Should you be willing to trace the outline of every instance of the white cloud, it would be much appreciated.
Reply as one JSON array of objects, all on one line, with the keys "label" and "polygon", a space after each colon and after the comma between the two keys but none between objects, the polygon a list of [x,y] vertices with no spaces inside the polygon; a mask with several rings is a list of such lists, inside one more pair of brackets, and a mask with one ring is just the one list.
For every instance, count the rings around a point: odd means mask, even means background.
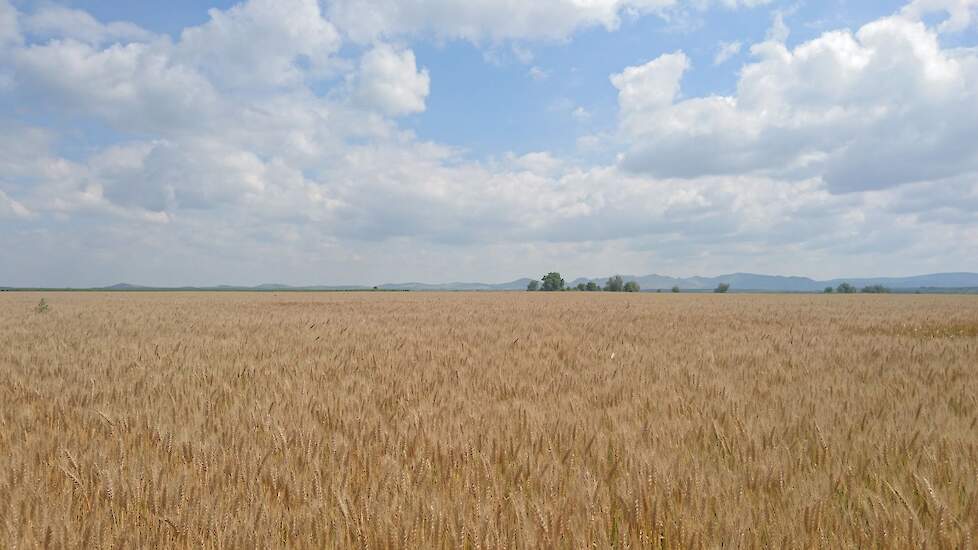
[{"label": "white cloud", "polygon": [[540,81],[547,79],[549,76],[549,72],[544,70],[537,66],[533,66],[528,70],[528,74],[533,80]]},{"label": "white cloud", "polygon": [[[50,141],[34,141],[33,150],[0,165],[25,172],[16,180],[2,183],[6,189],[17,189],[16,198],[36,211],[67,211],[96,208],[108,215],[154,220],[171,219],[188,209],[211,209],[256,202],[267,212],[277,211],[284,198],[315,207],[326,194],[311,188],[302,171],[339,155],[346,140],[390,136],[393,126],[378,115],[352,108],[341,95],[332,100],[315,94],[308,84],[320,78],[319,67],[331,62],[339,41],[330,24],[319,16],[317,3],[297,0],[288,5],[254,0],[225,12],[211,11],[211,22],[185,31],[176,43],[167,38],[105,46],[63,37],[13,50],[10,58],[16,74],[13,90],[25,108],[60,119],[82,118],[107,125],[123,136],[123,144],[99,150],[80,162],[67,162],[54,155]],[[408,97],[407,109],[416,107],[416,98]],[[62,166],[59,174],[45,173]]]},{"label": "white cloud", "polygon": [[[790,50],[775,41],[757,45],[732,97],[683,98],[681,82],[691,63],[683,52],[671,53],[612,77],[619,92],[620,133],[580,138],[579,147],[604,154],[617,143],[625,151],[620,165],[595,165],[543,151],[480,161],[448,145],[427,142],[400,128],[391,117],[424,111],[432,82],[409,48],[381,42],[341,51],[337,32],[314,2],[253,0],[227,11],[211,11],[211,20],[172,39],[161,36],[116,44],[92,31],[22,46],[15,16],[6,63],[14,68],[17,105],[42,119],[91,122],[114,129],[110,145],[67,130],[20,127],[0,134],[0,217],[12,245],[0,248],[0,281],[43,285],[45,274],[79,273],[73,284],[95,284],[127,279],[144,283],[381,282],[392,279],[497,279],[549,268],[591,273],[741,269],[785,264],[814,275],[846,265],[858,272],[913,261],[930,266],[938,243],[958,243],[945,257],[977,257],[973,147],[976,59],[973,51],[941,49],[933,33],[906,16],[881,20],[858,31],[830,33]],[[668,2],[453,2],[369,3],[405,16],[380,33],[423,32],[475,40],[552,37],[589,25],[613,25],[630,11],[656,10]],[[589,113],[566,98],[553,107],[579,119]],[[562,6],[572,13],[557,15],[556,31],[540,24]],[[757,2],[722,2],[727,7],[745,7]],[[831,193],[871,187],[871,193]],[[911,175],[914,183],[889,187]],[[878,177],[884,168],[897,176]]]},{"label": "white cloud", "polygon": [[55,5],[47,5],[24,19],[24,28],[30,33],[44,37],[70,38],[96,45],[108,42],[148,41],[153,37],[151,33],[131,23],[125,22],[113,22],[106,24],[101,23],[86,12]]},{"label": "white cloud", "polygon": [[774,0],[720,0],[720,3],[725,7],[733,9],[733,8],[746,7],[751,8],[769,4]]},{"label": "white cloud", "polygon": [[517,44],[511,44],[511,50],[514,56],[521,64],[528,65],[534,61],[534,55],[532,51],[526,48],[522,47]]},{"label": "white cloud", "polygon": [[586,121],[591,118],[591,113],[581,106],[579,106],[573,110],[571,114],[574,119],[580,122]]},{"label": "white cloud", "polygon": [[731,42],[720,42],[714,60],[714,65],[720,65],[724,63],[740,53],[742,47],[742,43],[738,41]]},{"label": "white cloud", "polygon": [[790,50],[775,40],[752,47],[757,60],[743,68],[735,97],[716,96],[675,100],[686,65],[683,54],[671,54],[614,76],[622,109],[621,132],[628,147],[621,164],[629,170],[661,176],[694,177],[705,174],[732,174],[758,171],[792,177],[822,176],[831,189],[841,192],[889,187],[909,182],[937,179],[978,168],[978,153],[970,144],[978,116],[978,52],[942,49],[934,32],[919,23],[897,16],[874,21],[853,34],[847,31],[830,32]]},{"label": "white cloud", "polygon": [[641,66],[628,67],[622,73],[611,76],[611,82],[619,91],[619,105],[623,119],[626,123],[649,112],[653,112],[671,106],[680,91],[680,82],[683,75],[690,66],[689,58],[682,51],[663,55]]},{"label": "white cloud", "polygon": [[779,11],[774,14],[772,25],[767,34],[767,40],[773,42],[785,43],[790,35],[790,29],[787,25],[784,19],[784,12]]},{"label": "white cloud", "polygon": [[196,139],[177,142],[138,143],[110,148],[89,159],[90,178],[98,183],[103,197],[114,204],[156,212],[175,211],[183,209],[209,209],[219,205],[242,203],[262,194],[268,186],[268,167],[254,152],[238,149],[213,140]]},{"label": "white cloud", "polygon": [[[340,43],[339,35],[333,25],[325,19],[316,0],[250,0],[224,11],[213,9],[209,11],[210,20],[204,25],[187,29],[182,34],[174,55],[176,59],[193,65],[212,76],[219,87],[232,89],[243,86],[274,86],[295,85],[308,76],[314,76],[330,69],[333,54],[338,50]],[[311,67],[311,71],[305,70],[300,64],[300,59]]]},{"label": "white cloud", "polygon": [[24,210],[34,214],[45,213],[59,215],[91,206],[98,201],[98,191],[84,180],[86,169],[84,165],[62,158],[52,151],[56,143],[56,135],[49,130],[23,126],[15,123],[8,126],[9,132],[0,133],[0,191],[4,192],[8,200],[24,209],[13,207],[12,212],[23,214]]},{"label": "white cloud", "polygon": [[426,69],[418,70],[414,54],[411,50],[399,50],[387,44],[377,44],[361,58],[359,72],[354,76],[357,99],[368,108],[376,109],[388,115],[395,116],[421,112],[425,111],[425,101],[430,89],[430,78]]},{"label": "white cloud", "polygon": [[520,38],[540,38],[557,39],[566,37],[579,28],[592,26],[617,27],[621,12],[625,9],[643,13],[672,5],[675,0],[595,0],[584,2],[573,0],[542,0],[531,2],[520,0],[474,0],[466,2],[447,0],[336,0],[330,6],[330,17],[355,40],[366,41],[409,33],[431,33],[441,37],[463,39],[477,42],[485,40],[496,41]]},{"label": "white cloud", "polygon": [[[677,10],[706,9],[712,2],[697,0],[470,0],[463,2],[452,0],[334,0],[329,7],[330,18],[353,40],[365,42],[417,33],[431,34],[441,38],[496,42],[518,39],[564,39],[580,29],[591,27],[603,27],[610,30],[618,28],[623,18],[652,14],[665,15]],[[772,0],[719,0],[719,4],[729,9],[748,8],[766,4]]]},{"label": "white cloud", "polygon": [[173,63],[168,42],[118,44],[102,49],[71,39],[30,46],[16,51],[12,57],[21,89],[30,90],[25,101],[36,101],[82,115],[98,117],[121,128],[132,130],[157,131],[177,125],[195,126],[201,124],[202,118],[218,110],[219,97],[210,82],[192,67]]},{"label": "white cloud", "polygon": [[929,13],[938,12],[945,12],[948,17],[938,25],[938,30],[942,32],[952,32],[961,31],[971,26],[978,16],[978,0],[913,0],[902,10],[902,14],[909,18],[918,19]]},{"label": "white cloud", "polygon": [[535,152],[519,156],[513,155],[511,152],[507,157],[510,166],[508,168],[517,172],[528,172],[534,174],[549,176],[553,176],[561,174],[567,167],[565,163],[548,152]]},{"label": "white cloud", "polygon": [[31,217],[32,213],[25,206],[9,197],[1,188],[0,190],[0,219],[3,219],[7,217],[27,218]]},{"label": "white cloud", "polygon": [[15,45],[19,45],[22,41],[18,21],[18,11],[6,0],[0,0],[0,53],[7,47]]}]

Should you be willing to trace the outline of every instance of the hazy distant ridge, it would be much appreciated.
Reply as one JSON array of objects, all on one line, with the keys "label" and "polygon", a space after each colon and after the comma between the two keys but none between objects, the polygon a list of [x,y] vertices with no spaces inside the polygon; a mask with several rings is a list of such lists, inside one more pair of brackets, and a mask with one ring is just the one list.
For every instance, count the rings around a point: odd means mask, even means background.
[{"label": "hazy distant ridge", "polygon": [[[872,285],[883,285],[893,289],[946,288],[971,288],[978,287],[978,273],[965,273],[943,273],[906,277],[848,278],[842,278],[827,280],[817,280],[805,277],[738,273],[722,275],[714,277],[698,277],[680,278],[657,275],[635,276],[623,276],[626,281],[633,280],[638,282],[643,289],[671,289],[674,285],[684,290],[705,290],[714,288],[721,283],[730,284],[733,290],[747,290],[795,292],[814,292],[823,290],[827,286],[837,287],[841,282],[847,282],[857,287]],[[607,278],[589,279],[584,278],[573,281],[572,285],[592,281],[603,284]]]},{"label": "hazy distant ridge", "polygon": [[[908,277],[842,278],[827,280],[817,280],[805,277],[768,275],[747,273],[735,273],[711,277],[698,277],[680,278],[657,275],[635,276],[624,276],[626,281],[631,280],[637,281],[643,289],[671,289],[674,285],[684,290],[705,290],[714,288],[721,283],[730,284],[733,290],[747,290],[795,292],[814,292],[823,290],[827,286],[835,287],[845,281],[857,287],[879,284],[895,289],[940,288],[965,288],[978,287],[978,273],[941,273]],[[572,282],[573,286],[583,282],[594,281],[602,285],[607,278],[579,279]]]},{"label": "hazy distant ridge", "polygon": [[[676,286],[683,290],[711,290],[721,283],[730,284],[732,290],[783,292],[818,292],[829,286],[835,287],[845,281],[858,288],[871,285],[882,285],[895,290],[932,289],[978,289],[978,273],[957,272],[931,274],[907,277],[847,278],[817,280],[805,277],[768,275],[747,273],[736,273],[710,277],[695,277],[681,278],[653,274],[641,276],[623,275],[625,281],[637,281],[643,290],[666,290]],[[500,291],[525,289],[531,279],[523,278],[502,283],[458,282],[432,284],[417,282],[383,284],[376,287],[352,285],[329,285],[295,286],[280,284],[263,284],[255,286],[242,286],[224,285],[205,287],[152,287],[121,283],[98,289],[117,291],[159,290],[291,291],[302,290],[319,291],[366,290],[374,288],[382,290],[439,291]],[[592,281],[603,285],[608,277],[594,278],[580,278],[567,282],[572,286]]]}]

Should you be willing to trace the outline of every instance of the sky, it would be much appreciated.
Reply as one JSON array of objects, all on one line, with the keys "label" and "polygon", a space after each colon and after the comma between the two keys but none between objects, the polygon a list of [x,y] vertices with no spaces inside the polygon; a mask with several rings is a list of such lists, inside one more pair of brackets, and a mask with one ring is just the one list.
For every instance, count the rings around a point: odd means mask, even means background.
[{"label": "sky", "polygon": [[556,270],[570,278],[618,273],[684,276],[747,272],[815,277],[898,276],[947,271],[978,271],[978,0],[282,0],[130,2],[107,0],[0,0],[0,286],[202,285],[219,284],[377,284],[389,282],[506,281]]}]

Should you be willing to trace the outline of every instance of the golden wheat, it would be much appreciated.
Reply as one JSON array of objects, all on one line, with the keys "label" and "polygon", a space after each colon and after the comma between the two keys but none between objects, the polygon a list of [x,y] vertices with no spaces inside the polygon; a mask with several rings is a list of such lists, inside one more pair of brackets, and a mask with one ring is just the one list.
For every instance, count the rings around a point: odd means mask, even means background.
[{"label": "golden wheat", "polygon": [[[142,293],[3,293],[0,301],[0,546],[68,548],[461,548],[972,547],[978,528],[978,298],[943,296],[793,296],[547,293],[456,294]],[[41,296],[51,309],[34,311]]]}]

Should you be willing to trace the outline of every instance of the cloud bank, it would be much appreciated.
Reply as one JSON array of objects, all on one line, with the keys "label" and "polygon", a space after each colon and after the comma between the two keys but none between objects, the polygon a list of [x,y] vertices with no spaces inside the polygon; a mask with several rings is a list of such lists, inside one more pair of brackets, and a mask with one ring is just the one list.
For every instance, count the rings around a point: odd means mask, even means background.
[{"label": "cloud bank", "polygon": [[[686,97],[682,80],[697,68],[686,51],[672,51],[611,75],[608,86],[618,94],[618,111],[613,133],[592,138],[614,154],[604,163],[542,151],[474,159],[457,144],[429,141],[407,128],[404,117],[424,116],[437,78],[416,56],[411,40],[519,41],[569,40],[583,28],[617,29],[623,18],[665,14],[676,9],[748,9],[768,2],[747,1],[683,4],[667,0],[504,2],[251,0],[225,10],[210,10],[208,22],[171,36],[52,5],[26,14],[0,0],[0,91],[18,110],[5,113],[0,145],[0,228],[10,239],[0,254],[0,284],[104,284],[123,279],[149,284],[380,282],[397,279],[509,279],[555,266],[578,275],[616,271],[689,273],[747,269],[827,275],[889,269],[896,274],[978,266],[959,259],[978,256],[978,107],[978,51],[942,46],[942,36],[974,26],[974,1],[920,0],[852,31],[839,29],[788,47],[783,31],[750,46],[733,94]],[[578,120],[594,118],[581,108]]]}]

